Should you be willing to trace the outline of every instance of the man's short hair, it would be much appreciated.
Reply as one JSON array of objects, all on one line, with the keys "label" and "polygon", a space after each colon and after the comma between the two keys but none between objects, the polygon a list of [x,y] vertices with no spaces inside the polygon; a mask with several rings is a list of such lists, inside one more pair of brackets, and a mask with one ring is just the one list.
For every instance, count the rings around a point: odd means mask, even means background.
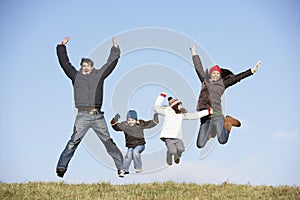
[{"label": "man's short hair", "polygon": [[80,66],[81,65],[82,65],[83,62],[89,63],[92,67],[94,66],[94,62],[89,58],[84,58],[84,56],[81,60]]}]

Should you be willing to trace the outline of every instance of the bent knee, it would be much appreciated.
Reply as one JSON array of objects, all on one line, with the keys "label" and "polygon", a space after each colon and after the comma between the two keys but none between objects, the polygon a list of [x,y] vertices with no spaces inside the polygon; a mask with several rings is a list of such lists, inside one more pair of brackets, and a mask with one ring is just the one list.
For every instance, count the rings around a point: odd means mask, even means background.
[{"label": "bent knee", "polygon": [[228,139],[224,140],[226,139],[218,139],[219,143],[223,145],[227,143]]},{"label": "bent knee", "polygon": [[168,153],[172,155],[176,155],[177,153],[177,149],[168,149]]},{"label": "bent knee", "polygon": [[205,146],[206,142],[207,141],[203,142],[198,142],[196,146],[199,148],[203,148]]}]

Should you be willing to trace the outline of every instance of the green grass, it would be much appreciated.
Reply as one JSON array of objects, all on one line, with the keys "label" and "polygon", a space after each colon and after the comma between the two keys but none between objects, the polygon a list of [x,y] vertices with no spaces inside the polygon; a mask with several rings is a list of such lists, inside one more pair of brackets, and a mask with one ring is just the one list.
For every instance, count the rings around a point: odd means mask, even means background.
[{"label": "green grass", "polygon": [[16,183],[10,184],[4,183],[0,183],[0,200],[12,199],[16,200],[27,199],[31,199],[35,200],[39,199],[43,200],[52,199],[61,199],[65,200],[69,199],[76,200],[104,199],[108,200],[117,199],[126,199],[130,200],[139,199],[160,199],[173,200],[178,199],[182,200],[191,199],[203,199],[207,200],[212,199],[222,200],[241,199],[269,199],[280,199],[285,200],[300,199],[300,187],[294,186],[262,186],[240,185],[225,183],[218,185],[205,184],[201,185],[190,183],[179,183],[171,182],[159,183],[139,184],[117,185],[113,185],[109,183],[85,184],[68,184],[61,182],[52,182],[48,183],[40,182],[31,182],[27,183]]}]

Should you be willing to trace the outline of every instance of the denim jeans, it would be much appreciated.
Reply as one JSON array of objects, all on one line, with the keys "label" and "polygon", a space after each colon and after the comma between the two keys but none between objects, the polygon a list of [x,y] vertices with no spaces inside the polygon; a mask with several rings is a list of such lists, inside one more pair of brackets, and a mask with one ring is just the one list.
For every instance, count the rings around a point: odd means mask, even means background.
[{"label": "denim jeans", "polygon": [[228,141],[229,135],[228,131],[224,128],[224,117],[222,116],[215,116],[210,119],[206,120],[205,122],[201,123],[200,128],[198,135],[197,142],[197,147],[199,148],[203,148],[205,145],[207,143],[209,134],[214,137],[216,134],[220,144],[224,144]]},{"label": "denim jeans", "polygon": [[90,127],[94,130],[98,137],[104,145],[108,154],[111,156],[114,161],[115,165],[118,170],[122,170],[123,160],[123,156],[121,152],[111,138],[109,133],[105,119],[103,114],[101,113],[94,115],[90,115],[87,113],[82,112],[78,112],[75,122],[72,135],[65,148],[61,154],[56,168],[62,168],[66,170],[70,161],[73,156],[75,151],[83,138],[89,129]]},{"label": "denim jeans", "polygon": [[134,162],[134,169],[138,170],[142,170],[142,163],[141,154],[145,149],[145,145],[139,145],[133,148],[128,148],[127,153],[125,156],[123,167],[124,171],[127,172],[129,171],[129,167],[131,163],[132,159]]}]

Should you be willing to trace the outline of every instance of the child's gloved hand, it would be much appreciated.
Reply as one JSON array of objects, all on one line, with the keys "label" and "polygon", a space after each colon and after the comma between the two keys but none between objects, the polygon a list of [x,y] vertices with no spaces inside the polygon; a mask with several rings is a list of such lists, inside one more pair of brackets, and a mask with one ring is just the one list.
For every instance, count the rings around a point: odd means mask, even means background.
[{"label": "child's gloved hand", "polygon": [[160,95],[164,97],[168,96],[166,95],[168,94],[164,92],[163,91]]},{"label": "child's gloved hand", "polygon": [[196,52],[195,45],[193,44],[190,45],[190,50],[192,55],[196,55]]},{"label": "child's gloved hand", "polygon": [[158,114],[156,112],[153,117],[153,119],[155,123],[159,123],[159,121]]},{"label": "child's gloved hand", "polygon": [[116,123],[120,118],[120,116],[118,112],[114,117],[113,119]]},{"label": "child's gloved hand", "polygon": [[261,64],[261,61],[258,61],[255,66],[251,69],[251,71],[253,74],[257,71]]}]

